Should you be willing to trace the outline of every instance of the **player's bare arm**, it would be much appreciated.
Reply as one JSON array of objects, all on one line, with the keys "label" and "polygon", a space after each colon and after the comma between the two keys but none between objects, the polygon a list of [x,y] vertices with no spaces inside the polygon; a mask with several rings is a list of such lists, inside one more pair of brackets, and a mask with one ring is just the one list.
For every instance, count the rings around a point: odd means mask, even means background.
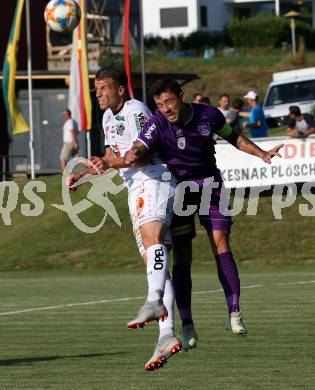
[{"label": "player's bare arm", "polygon": [[77,150],[79,149],[79,145],[77,137],[77,133],[75,129],[73,129],[71,130],[72,140],[72,144],[73,148]]},{"label": "player's bare arm", "polygon": [[147,147],[142,143],[143,142],[136,140],[131,149],[126,153],[125,158],[125,162],[130,165],[131,164],[139,164],[145,160],[152,157]]},{"label": "player's bare arm", "polygon": [[90,160],[94,165],[97,171],[97,173],[99,173],[103,174],[107,169],[112,168],[116,169],[129,167],[129,163],[128,165],[123,157],[116,157],[109,146],[105,149],[105,153],[104,156],[100,157],[96,156],[91,156]]},{"label": "player's bare arm", "polygon": [[103,174],[107,169],[112,168],[116,169],[129,167],[130,165],[125,162],[124,158],[115,156],[109,147],[105,148],[105,152],[104,156],[100,157],[96,156],[91,156],[90,161],[93,163],[93,167],[88,166],[84,169],[79,172],[73,173],[67,178],[67,187],[71,188],[77,182],[86,175],[96,175]]},{"label": "player's bare arm", "polygon": [[250,154],[259,158],[263,160],[266,164],[271,164],[271,160],[274,156],[281,157],[279,151],[285,144],[280,144],[268,151],[265,151],[260,148],[246,136],[243,134],[239,134],[232,130],[228,124],[224,124],[226,125],[217,133],[221,136],[228,142],[234,146],[238,149],[246,153]]}]

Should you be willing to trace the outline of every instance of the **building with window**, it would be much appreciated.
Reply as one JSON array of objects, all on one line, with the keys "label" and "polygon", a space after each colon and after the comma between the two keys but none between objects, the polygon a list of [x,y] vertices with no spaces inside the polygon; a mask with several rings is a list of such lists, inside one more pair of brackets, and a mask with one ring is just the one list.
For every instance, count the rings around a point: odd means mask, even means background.
[{"label": "building with window", "polygon": [[167,38],[181,34],[187,35],[194,31],[205,29],[215,31],[222,30],[232,17],[245,18],[254,16],[261,12],[272,12],[277,13],[277,4],[279,7],[279,14],[282,15],[292,9],[298,11],[305,10],[309,13],[313,26],[315,26],[315,0],[158,0],[143,0],[144,34],[148,35],[161,36]]}]

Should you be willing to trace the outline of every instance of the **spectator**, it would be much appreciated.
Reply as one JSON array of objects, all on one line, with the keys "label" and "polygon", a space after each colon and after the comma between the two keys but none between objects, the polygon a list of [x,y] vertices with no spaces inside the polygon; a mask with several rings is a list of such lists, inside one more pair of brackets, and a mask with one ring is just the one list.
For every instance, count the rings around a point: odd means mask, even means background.
[{"label": "spectator", "polygon": [[247,101],[251,109],[250,112],[241,112],[239,115],[242,117],[248,118],[249,120],[248,122],[244,122],[243,126],[245,130],[249,131],[249,135],[252,137],[267,137],[268,128],[266,122],[263,109],[258,103],[258,96],[255,91],[251,90],[244,97]]},{"label": "spectator", "polygon": [[315,133],[315,126],[314,117],[310,114],[306,113],[302,114],[298,106],[290,106],[289,109],[288,127],[286,131],[288,136],[295,138],[304,138],[310,135]]},{"label": "spectator", "polygon": [[62,129],[63,135],[63,146],[61,150],[60,156],[60,160],[61,170],[63,172],[65,168],[68,161],[77,154],[79,148],[78,139],[77,141],[78,126],[77,122],[71,118],[71,111],[67,108],[62,115],[64,120],[64,124]]},{"label": "spectator", "polygon": [[211,105],[211,99],[210,101],[209,97],[205,96],[202,96],[201,100],[200,98],[200,103],[203,104],[207,105]]},{"label": "spectator", "polygon": [[239,114],[243,107],[244,103],[243,99],[239,98],[235,98],[232,103],[232,106],[228,112],[226,116],[226,122],[230,124],[234,131],[236,131],[239,135],[242,131],[242,128],[241,119]]},{"label": "spectator", "polygon": [[219,104],[218,108],[222,113],[225,117],[229,111],[230,103],[230,98],[228,94],[221,94],[219,98]]},{"label": "spectator", "polygon": [[201,102],[202,96],[200,93],[195,93],[193,96],[193,103],[199,104]]}]

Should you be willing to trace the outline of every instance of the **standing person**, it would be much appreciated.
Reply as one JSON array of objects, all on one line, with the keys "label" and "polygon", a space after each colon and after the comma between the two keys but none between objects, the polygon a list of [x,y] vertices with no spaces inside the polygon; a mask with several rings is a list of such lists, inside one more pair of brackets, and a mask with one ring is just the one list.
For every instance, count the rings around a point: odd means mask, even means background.
[{"label": "standing person", "polygon": [[242,117],[248,118],[249,120],[243,124],[245,130],[249,130],[249,135],[254,138],[261,137],[268,137],[268,127],[265,118],[264,112],[262,108],[258,103],[258,96],[256,92],[251,90],[244,97],[247,101],[251,109],[250,112],[241,112],[239,115]]},{"label": "standing person", "polygon": [[230,107],[230,96],[227,94],[221,94],[219,97],[219,104],[218,108],[222,113],[225,117],[229,111]]},{"label": "standing person", "polygon": [[[103,171],[109,168],[120,168],[120,174],[124,181],[128,190],[128,203],[138,247],[145,263],[147,272],[148,292],[147,299],[135,319],[128,323],[128,328],[142,327],[155,320],[159,320],[160,335],[153,355],[145,365],[145,369],[150,371],[160,368],[168,358],[178,352],[182,347],[180,342],[174,335],[174,293],[172,283],[168,276],[169,260],[168,249],[165,243],[172,216],[172,206],[176,182],[165,164],[154,154],[148,158],[149,163],[141,167],[131,167],[126,164],[123,156],[132,146],[144,124],[151,115],[149,110],[142,102],[128,98],[127,91],[128,80],[126,74],[118,69],[102,68],[96,73],[95,82],[96,95],[100,108],[105,111],[103,115],[103,127],[105,138],[105,154],[102,158],[92,157],[91,160],[97,168]],[[95,170],[87,169],[79,173],[72,174],[67,180],[70,187],[87,173],[97,174]],[[165,175],[170,180],[169,185],[163,185]]]},{"label": "standing person", "polygon": [[315,134],[315,124],[314,117],[310,114],[306,113],[302,114],[298,106],[290,106],[289,108],[288,123],[288,127],[286,131],[288,136],[295,138],[305,138],[310,135]]},{"label": "standing person", "polygon": [[79,149],[79,145],[77,137],[78,129],[78,125],[76,121],[71,117],[71,112],[68,108],[62,113],[64,124],[62,129],[63,137],[63,145],[60,154],[60,159],[61,171],[63,172],[68,161],[76,155]]},{"label": "standing person", "polygon": [[210,105],[211,105],[211,101],[209,97],[207,96],[202,96],[201,100],[200,101],[201,104]]},{"label": "standing person", "polygon": [[203,96],[199,93],[195,93],[193,96],[193,103],[197,104],[201,103],[202,98]]},{"label": "standing person", "polygon": [[[217,108],[210,106],[190,104],[184,103],[184,95],[180,86],[175,80],[165,79],[157,82],[152,89],[152,94],[158,109],[143,128],[137,140],[130,151],[126,155],[126,163],[134,164],[151,150],[158,148],[161,158],[168,166],[180,183],[187,181],[194,187],[193,192],[186,193],[185,205],[196,205],[196,211],[201,205],[202,193],[211,183],[216,182],[218,186],[212,192],[211,200],[199,215],[200,222],[206,230],[209,237],[211,247],[216,259],[219,279],[221,283],[225,294],[228,311],[228,327],[233,333],[242,334],[247,333],[240,309],[240,283],[237,267],[231,250],[229,241],[231,225],[231,217],[220,212],[219,205],[223,184],[220,172],[216,165],[213,135],[214,131],[234,146],[240,150],[257,157],[270,164],[273,157],[277,156],[281,157],[278,151],[284,145],[279,145],[269,151],[264,151],[243,135],[236,133],[226,121],[223,115]],[[195,235],[194,222],[194,216],[195,212],[188,216],[178,216],[175,211],[173,219],[174,258],[173,279],[176,300],[183,326],[183,347],[188,349],[196,346],[197,338],[193,322],[191,310],[191,239]]]},{"label": "standing person", "polygon": [[235,98],[232,102],[231,108],[230,109],[226,116],[226,122],[229,123],[232,128],[236,133],[240,134],[242,131],[242,127],[239,114],[241,111],[243,107],[244,103],[243,99],[239,98]]}]

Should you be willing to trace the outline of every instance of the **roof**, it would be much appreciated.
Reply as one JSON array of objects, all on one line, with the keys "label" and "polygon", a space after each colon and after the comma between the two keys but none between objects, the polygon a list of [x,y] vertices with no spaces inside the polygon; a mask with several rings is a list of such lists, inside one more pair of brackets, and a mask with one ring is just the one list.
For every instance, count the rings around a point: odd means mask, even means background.
[{"label": "roof", "polygon": [[273,75],[273,82],[283,82],[294,81],[298,79],[306,79],[315,78],[315,67],[309,67],[311,68],[306,68],[287,71],[275,73]]}]

